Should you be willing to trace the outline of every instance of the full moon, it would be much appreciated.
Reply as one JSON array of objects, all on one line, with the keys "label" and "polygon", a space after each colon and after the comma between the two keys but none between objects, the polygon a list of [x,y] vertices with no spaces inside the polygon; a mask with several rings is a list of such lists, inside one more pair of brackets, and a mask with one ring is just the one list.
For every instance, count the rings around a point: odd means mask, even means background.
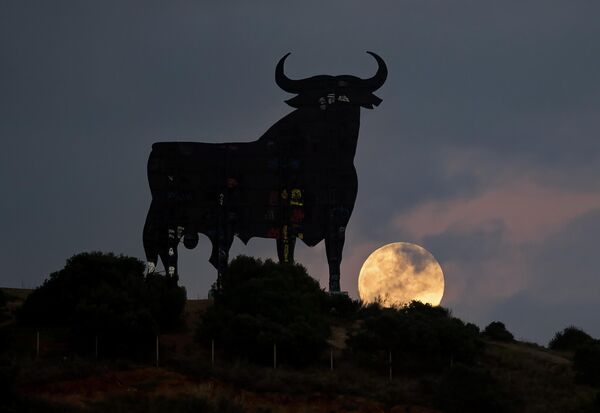
[{"label": "full moon", "polygon": [[379,301],[384,307],[401,306],[414,300],[436,306],[440,304],[444,290],[444,278],[442,270],[439,264],[432,254],[425,249],[415,244],[402,242],[396,242],[381,247],[373,252],[364,263],[360,271],[358,282],[358,289],[360,298],[365,304]]}]

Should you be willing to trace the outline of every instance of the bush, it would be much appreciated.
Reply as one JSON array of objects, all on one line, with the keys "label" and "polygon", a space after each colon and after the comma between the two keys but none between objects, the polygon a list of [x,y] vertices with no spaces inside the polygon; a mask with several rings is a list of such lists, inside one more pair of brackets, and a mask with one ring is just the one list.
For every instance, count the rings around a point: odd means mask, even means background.
[{"label": "bush", "polygon": [[461,320],[451,317],[449,311],[442,307],[435,307],[415,301],[402,308],[383,308],[376,304],[372,304],[363,308],[359,315],[359,326],[350,336],[347,342],[347,348],[355,358],[375,368],[381,369],[388,359],[390,350],[392,353],[394,366],[398,366],[401,371],[412,373],[421,373],[442,370],[454,362],[472,363],[480,352],[481,346],[477,329],[472,325],[465,325]]},{"label": "bush", "polygon": [[482,412],[491,413],[498,413],[510,411],[510,403],[505,393],[500,387],[498,382],[494,380],[490,373],[480,368],[461,365],[460,364],[455,366],[451,369],[443,376],[436,393],[436,401],[439,407],[450,413],[478,413]]},{"label": "bush", "polygon": [[549,343],[549,348],[553,350],[570,351],[575,351],[580,348],[589,345],[593,343],[594,339],[582,330],[573,326],[569,326],[562,331],[556,333],[554,337]]},{"label": "bush", "polygon": [[43,285],[34,290],[27,298],[18,314],[19,322],[39,327],[52,326],[71,327],[76,347],[90,349],[95,335],[101,343],[102,354],[116,355],[137,354],[141,348],[150,347],[154,336],[160,331],[170,330],[177,326],[186,301],[185,289],[177,285],[177,278],[161,276],[155,273],[144,277],[144,264],[135,258],[95,252],[78,254],[69,259],[63,269],[50,275]]},{"label": "bush", "polygon": [[356,300],[353,300],[348,296],[344,294],[329,294],[328,297],[327,306],[328,306],[330,315],[338,319],[347,320],[351,320],[355,318],[361,307],[360,301]]},{"label": "bush", "polygon": [[264,261],[240,255],[232,261],[226,273],[221,275],[221,289],[213,285],[212,294],[215,302],[201,317],[197,336],[198,340],[205,343],[214,339],[219,347],[224,349],[232,356],[266,364],[273,363],[273,344],[277,345],[278,360],[297,366],[306,365],[315,360],[327,346],[326,341],[329,335],[329,327],[326,318],[329,295],[321,290],[318,282],[309,276],[303,266],[279,264],[269,260]]},{"label": "bush", "polygon": [[596,341],[596,342],[581,347],[576,350],[573,361],[573,366],[577,376],[577,380],[582,383],[596,386],[600,385],[600,343]]},{"label": "bush", "polygon": [[16,400],[15,386],[17,373],[17,367],[15,363],[6,359],[0,359],[0,411],[12,411],[8,409],[13,408]]},{"label": "bush", "polygon": [[497,341],[502,341],[506,342],[513,341],[514,337],[513,334],[508,331],[503,323],[498,321],[494,321],[487,326],[484,330],[483,335],[490,339]]},{"label": "bush", "polygon": [[[0,290],[0,323],[2,323],[8,320],[12,319],[12,317],[9,311],[6,307],[6,305],[8,300],[6,296],[2,290]],[[1,347],[1,342],[0,344],[0,349]]]}]

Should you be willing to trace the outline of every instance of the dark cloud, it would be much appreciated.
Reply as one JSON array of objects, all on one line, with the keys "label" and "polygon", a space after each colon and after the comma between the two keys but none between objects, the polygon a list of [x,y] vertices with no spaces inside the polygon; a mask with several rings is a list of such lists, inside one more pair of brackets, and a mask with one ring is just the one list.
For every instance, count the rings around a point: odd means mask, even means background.
[{"label": "dark cloud", "polygon": [[427,250],[415,248],[410,245],[406,244],[401,244],[399,250],[404,254],[408,256],[408,261],[413,265],[415,273],[420,273],[432,262],[432,258],[430,253]]},{"label": "dark cloud", "polygon": [[538,343],[546,346],[556,333],[570,326],[576,326],[596,338],[600,337],[600,331],[597,326],[597,316],[599,309],[597,302],[588,300],[550,303],[540,300],[535,291],[529,291],[515,295],[504,301],[494,309],[494,311],[482,319],[481,323],[482,327],[492,321],[503,321],[509,330],[519,339]]},{"label": "dark cloud", "polygon": [[[449,263],[457,264],[461,272],[447,274],[447,283],[467,282],[469,290],[478,297],[461,294],[450,304],[461,316],[471,311],[472,304],[481,309],[473,319],[483,326],[494,320],[501,320],[520,338],[546,344],[555,332],[570,325],[576,325],[596,337],[600,337],[596,316],[600,311],[600,305],[597,298],[599,281],[596,241],[600,228],[600,210],[594,210],[577,217],[559,231],[539,241],[523,243],[513,242],[500,230],[501,226],[487,233],[479,229],[472,231],[449,230],[437,236],[427,237],[424,243],[429,250],[434,251],[442,264]],[[505,261],[504,271],[496,271],[492,274],[484,272],[500,261]],[[512,293],[503,292],[502,285],[515,285]],[[474,303],[470,300],[478,300],[487,295],[487,305]]]},{"label": "dark cloud", "polygon": [[463,228],[459,225],[452,226],[447,230],[439,234],[428,236],[423,239],[423,243],[429,251],[435,251],[437,259],[441,261],[458,261],[464,264],[475,262],[483,262],[495,257],[503,255],[508,247],[508,241],[505,234],[505,226],[503,222],[499,220],[493,220],[485,223],[476,228]]},{"label": "dark cloud", "polygon": [[535,264],[533,269],[536,274],[536,288],[540,294],[551,294],[558,298],[567,297],[571,299],[583,298],[583,294],[589,294],[591,299],[596,296],[595,291],[590,287],[596,285],[599,279],[600,272],[597,243],[600,232],[600,209],[596,209],[574,219],[561,231],[548,238],[531,253]]}]

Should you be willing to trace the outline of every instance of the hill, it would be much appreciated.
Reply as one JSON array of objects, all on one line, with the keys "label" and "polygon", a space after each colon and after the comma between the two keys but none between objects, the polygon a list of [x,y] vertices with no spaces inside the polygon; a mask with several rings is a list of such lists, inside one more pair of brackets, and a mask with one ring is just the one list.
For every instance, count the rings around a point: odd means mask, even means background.
[{"label": "hill", "polygon": [[[2,383],[16,401],[16,406],[26,406],[30,411],[93,412],[107,411],[156,412],[160,411],[229,412],[395,412],[429,412],[478,411],[462,407],[460,403],[474,393],[490,392],[497,405],[488,405],[488,411],[543,412],[593,412],[597,389],[576,383],[571,354],[517,341],[505,342],[483,339],[483,353],[475,366],[465,366],[450,359],[442,372],[417,375],[399,370],[393,365],[391,380],[389,365],[370,368],[353,364],[345,355],[347,336],[355,326],[331,317],[330,348],[318,363],[304,368],[279,365],[275,368],[228,358],[216,342],[213,365],[210,338],[203,343],[193,339],[198,315],[214,304],[209,300],[188,300],[185,309],[185,325],[180,331],[158,337],[158,368],[155,355],[144,360],[111,359],[91,356],[84,357],[73,354],[65,343],[66,331],[48,328],[39,330],[40,350],[36,358],[36,330],[9,322],[2,325],[0,332],[5,341],[2,357]],[[27,296],[27,290],[1,289],[16,305]],[[488,374],[494,387],[481,386]],[[440,407],[439,399],[446,396],[445,408]]]}]

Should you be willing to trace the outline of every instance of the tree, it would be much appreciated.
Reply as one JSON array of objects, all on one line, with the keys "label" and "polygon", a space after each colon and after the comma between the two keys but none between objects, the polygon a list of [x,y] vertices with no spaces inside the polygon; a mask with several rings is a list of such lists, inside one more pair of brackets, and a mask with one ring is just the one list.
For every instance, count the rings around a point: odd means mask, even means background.
[{"label": "tree", "polygon": [[489,324],[484,330],[483,335],[493,340],[498,341],[503,341],[507,342],[509,341],[513,341],[514,337],[513,334],[508,331],[503,323],[498,321],[494,321]]},{"label": "tree", "polygon": [[377,303],[365,306],[358,315],[358,327],[350,335],[347,345],[354,358],[369,366],[380,368],[387,363],[390,350],[394,355],[394,365],[399,367],[402,371],[417,373],[441,370],[454,362],[472,363],[480,352],[481,346],[477,329],[472,325],[466,325],[460,320],[451,316],[448,309],[415,301],[403,307],[397,308],[383,308]]},{"label": "tree", "polygon": [[46,281],[29,295],[18,314],[18,318],[21,323],[39,326],[62,326],[71,328],[76,347],[92,347],[86,344],[95,336],[100,340],[103,354],[137,354],[141,348],[149,347],[154,336],[160,331],[170,330],[176,327],[185,304],[186,297],[184,288],[177,285],[177,278],[160,276],[156,274],[144,276],[144,264],[136,258],[93,252],[79,254],[70,258],[63,269],[50,275]]},{"label": "tree", "polygon": [[480,367],[457,364],[443,375],[441,379],[435,395],[435,400],[439,407],[450,413],[478,413],[482,412],[501,413],[514,410],[515,401],[509,399],[507,392],[503,389],[498,381],[494,379],[490,373]]},{"label": "tree", "polygon": [[272,363],[273,344],[277,345],[278,359],[285,363],[299,366],[306,365],[318,358],[327,345],[326,341],[329,336],[329,326],[326,319],[328,296],[320,287],[317,281],[310,277],[303,266],[276,263],[270,260],[265,261],[245,256],[237,256],[230,264],[227,272],[221,275],[221,289],[213,285],[212,294],[215,302],[201,317],[197,336],[198,340],[205,343],[213,339],[232,356],[262,363]]},{"label": "tree", "polygon": [[9,311],[6,307],[8,299],[2,290],[0,290],[0,323],[1,323],[7,320],[10,320],[12,317]]},{"label": "tree", "polygon": [[575,351],[580,348],[589,345],[593,343],[594,339],[582,330],[573,326],[569,326],[562,331],[556,333],[553,339],[549,343],[549,348],[553,350],[571,351]]},{"label": "tree", "polygon": [[574,369],[577,375],[577,380],[582,383],[598,386],[600,383],[600,342],[595,341],[577,349],[574,355],[573,364]]}]

